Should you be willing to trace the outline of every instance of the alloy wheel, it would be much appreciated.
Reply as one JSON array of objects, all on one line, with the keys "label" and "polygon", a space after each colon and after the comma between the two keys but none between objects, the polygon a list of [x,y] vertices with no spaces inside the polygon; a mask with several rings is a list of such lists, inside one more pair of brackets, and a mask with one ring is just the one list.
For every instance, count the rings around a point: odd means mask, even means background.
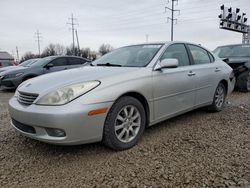
[{"label": "alloy wheel", "polygon": [[140,129],[141,125],[141,115],[139,111],[135,106],[131,105],[126,105],[128,106],[123,107],[117,115],[115,122],[115,134],[118,140],[124,143],[127,143],[132,141],[137,135]]},{"label": "alloy wheel", "polygon": [[215,106],[216,104],[217,108],[221,108],[223,106],[225,98],[225,94],[224,89],[223,87],[219,85],[216,91],[215,98]]}]

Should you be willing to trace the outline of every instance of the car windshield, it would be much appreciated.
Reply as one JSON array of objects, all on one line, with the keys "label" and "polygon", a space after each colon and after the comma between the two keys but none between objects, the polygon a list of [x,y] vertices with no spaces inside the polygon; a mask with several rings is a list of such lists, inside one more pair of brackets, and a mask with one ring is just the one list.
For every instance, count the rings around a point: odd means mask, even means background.
[{"label": "car windshield", "polygon": [[143,67],[147,66],[162,46],[162,44],[148,44],[144,45],[141,45],[131,46],[120,48],[109,53],[97,60],[92,63],[93,66],[108,66],[129,67]]},{"label": "car windshield", "polygon": [[236,45],[234,46],[227,46],[219,47],[214,50],[214,52],[217,56],[221,58],[232,57],[249,57],[250,55],[250,45]]},{"label": "car windshield", "polygon": [[20,66],[27,67],[37,61],[37,59],[30,59],[28,60],[27,60],[21,63]]},{"label": "car windshield", "polygon": [[38,60],[33,63],[32,63],[29,65],[27,66],[32,67],[41,67],[45,65],[51,61],[51,60],[55,58],[56,57],[50,56],[52,57],[46,57]]}]

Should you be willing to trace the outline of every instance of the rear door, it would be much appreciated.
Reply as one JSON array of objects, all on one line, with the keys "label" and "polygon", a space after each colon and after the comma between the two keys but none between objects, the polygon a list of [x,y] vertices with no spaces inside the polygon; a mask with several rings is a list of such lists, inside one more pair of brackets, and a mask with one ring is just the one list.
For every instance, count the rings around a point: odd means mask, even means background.
[{"label": "rear door", "polygon": [[210,103],[213,99],[214,93],[217,86],[219,82],[220,67],[216,66],[215,60],[212,54],[203,48],[199,46],[188,44],[187,46],[191,55],[192,59],[192,69],[197,79],[196,80],[196,97],[195,102],[196,106],[202,105],[208,103]]},{"label": "rear door", "polygon": [[171,116],[175,115],[176,113],[184,111],[193,107],[195,102],[195,77],[192,72],[191,66],[190,65],[190,61],[185,45],[180,43],[181,44],[173,44],[168,47],[160,59],[161,60],[169,58],[173,58],[179,60],[179,67],[175,68],[167,68],[160,71],[153,71],[153,83],[154,91],[153,89],[154,101],[154,117],[155,121],[164,119]]},{"label": "rear door", "polygon": [[69,69],[73,68],[77,68],[83,66],[86,62],[86,61],[80,58],[70,57],[68,57],[68,67]]}]

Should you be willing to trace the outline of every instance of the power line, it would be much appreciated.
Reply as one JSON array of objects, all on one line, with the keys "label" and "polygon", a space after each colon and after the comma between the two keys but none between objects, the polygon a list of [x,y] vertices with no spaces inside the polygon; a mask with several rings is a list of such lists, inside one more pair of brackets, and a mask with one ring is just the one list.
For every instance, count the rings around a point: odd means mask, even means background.
[{"label": "power line", "polygon": [[73,45],[73,53],[75,56],[75,41],[74,37],[75,29],[75,25],[79,25],[78,24],[74,22],[76,22],[76,18],[74,18],[73,13],[72,13],[70,18],[68,18],[70,21],[70,23],[66,23],[71,26],[72,33]]},{"label": "power line", "polygon": [[146,41],[148,44],[149,40],[149,34],[144,35],[146,36]]},{"label": "power line", "polygon": [[165,8],[165,12],[167,9],[171,11],[171,18],[169,17],[166,19],[171,20],[171,41],[173,41],[174,27],[174,21],[178,22],[176,21],[178,20],[174,18],[174,12],[179,12],[180,14],[180,10],[178,10],[174,8],[175,4],[173,3],[177,2],[178,4],[178,0],[171,0],[172,4],[172,8],[166,7]]},{"label": "power line", "polygon": [[39,31],[38,29],[36,33],[35,32],[35,36],[37,39],[36,40],[38,44],[38,48],[39,58],[40,56],[40,45],[41,39],[42,37],[40,32]]}]

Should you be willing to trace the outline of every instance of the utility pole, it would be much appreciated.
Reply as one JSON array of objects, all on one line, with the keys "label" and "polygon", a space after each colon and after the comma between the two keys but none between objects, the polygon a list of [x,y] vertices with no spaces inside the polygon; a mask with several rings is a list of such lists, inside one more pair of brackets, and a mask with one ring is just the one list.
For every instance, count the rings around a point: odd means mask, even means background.
[{"label": "utility pole", "polygon": [[247,33],[243,33],[243,37],[242,42],[244,44],[250,44],[250,26],[248,26]]},{"label": "utility pole", "polygon": [[39,31],[38,29],[37,32],[35,34],[35,38],[38,38],[36,40],[38,44],[38,48],[39,58],[41,54],[40,51],[40,45],[41,39],[42,37],[40,32]]},{"label": "utility pole", "polygon": [[73,55],[75,55],[75,41],[74,37],[75,29],[75,25],[79,25],[78,24],[74,22],[76,22],[76,17],[75,19],[72,13],[70,18],[67,18],[71,21],[68,23],[67,24],[71,26],[72,33],[73,45]]},{"label": "utility pole", "polygon": [[77,28],[75,31],[77,42],[78,48],[78,52],[80,52],[80,46],[78,37]]},{"label": "utility pole", "polygon": [[[177,19],[174,18],[174,14],[175,12],[179,12],[180,15],[180,10],[175,9],[175,4],[174,4],[175,2],[178,3],[178,0],[171,0],[171,8],[167,7],[165,7],[165,13],[167,9],[171,11],[171,19],[170,17],[166,18],[169,20],[167,21],[171,20],[171,41],[173,41],[174,37],[174,22],[178,23],[177,22]],[[169,1],[168,2],[169,4]]]},{"label": "utility pole", "polygon": [[148,44],[149,40],[149,36],[150,35],[146,34],[146,41]]},{"label": "utility pole", "polygon": [[19,53],[17,45],[16,47],[16,51],[17,57],[16,55],[16,60],[18,63],[19,65]]}]

